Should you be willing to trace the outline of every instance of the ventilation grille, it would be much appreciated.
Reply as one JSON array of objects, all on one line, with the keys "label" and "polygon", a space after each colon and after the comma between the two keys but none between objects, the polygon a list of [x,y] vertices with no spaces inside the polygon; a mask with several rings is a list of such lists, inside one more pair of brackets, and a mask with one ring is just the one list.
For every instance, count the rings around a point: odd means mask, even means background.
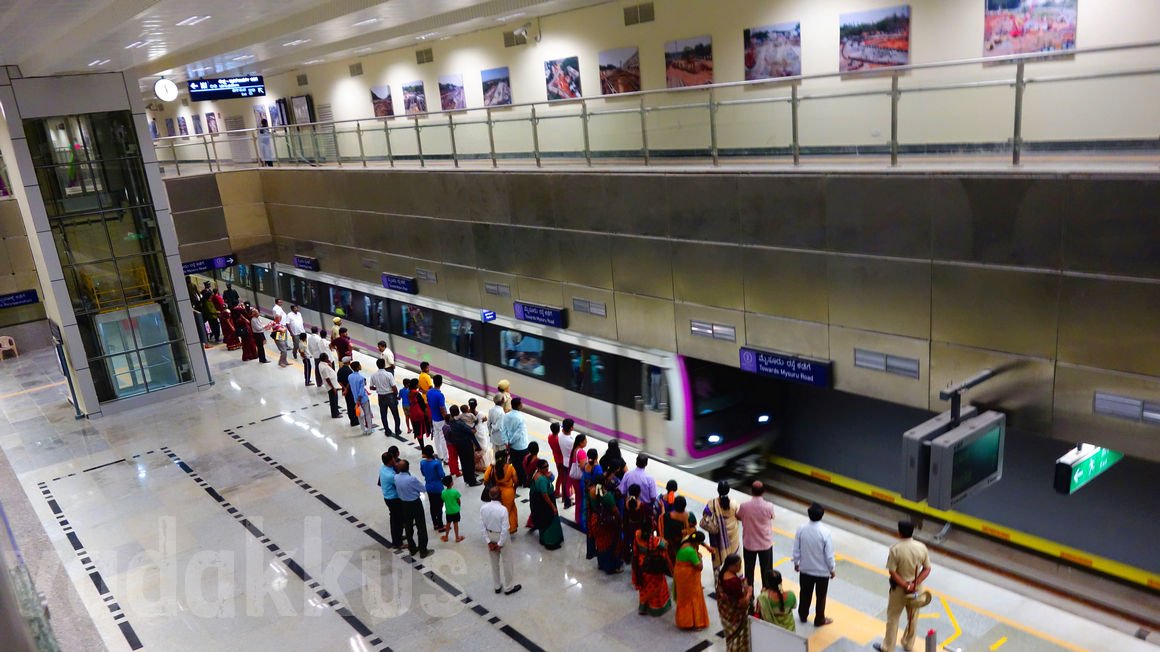
[{"label": "ventilation grille", "polygon": [[734,342],[736,341],[736,331],[735,326],[710,323],[696,320],[690,321],[690,331],[692,335],[711,338],[719,340]]},{"label": "ventilation grille", "polygon": [[433,52],[434,51],[430,48],[415,51],[417,64],[426,64],[434,61]]},{"label": "ventilation grille", "polygon": [[1145,401],[1140,399],[1102,392],[1095,392],[1093,402],[1093,412],[1100,415],[1107,416],[1156,425],[1160,425],[1160,402]]},{"label": "ventilation grille", "polygon": [[607,317],[607,307],[605,303],[577,298],[573,298],[572,303],[573,311],[588,314],[600,317]]},{"label": "ventilation grille", "polygon": [[509,297],[511,296],[511,290],[510,286],[506,284],[494,283],[489,282],[484,284],[485,293],[491,295]]},{"label": "ventilation grille", "polygon": [[624,8],[624,22],[625,26],[630,26],[643,23],[652,22],[655,20],[655,10],[653,2],[647,2],[637,5],[629,6]]},{"label": "ventilation grille", "polygon": [[527,44],[527,38],[526,34],[517,34],[513,31],[506,31],[503,33],[504,43],[504,47],[508,48]]},{"label": "ventilation grille", "polygon": [[351,77],[354,77],[363,75],[363,67],[361,62],[357,62],[349,65],[349,73]]},{"label": "ventilation grille", "polygon": [[433,271],[421,268],[415,268],[415,278],[424,281],[434,283],[438,281],[437,273]]},{"label": "ventilation grille", "polygon": [[874,370],[915,379],[920,379],[920,365],[919,360],[856,348],[854,352],[854,363],[855,367]]},{"label": "ventilation grille", "polygon": [[309,82],[308,81],[308,77],[306,73],[296,75],[297,85],[300,87],[307,86]]}]

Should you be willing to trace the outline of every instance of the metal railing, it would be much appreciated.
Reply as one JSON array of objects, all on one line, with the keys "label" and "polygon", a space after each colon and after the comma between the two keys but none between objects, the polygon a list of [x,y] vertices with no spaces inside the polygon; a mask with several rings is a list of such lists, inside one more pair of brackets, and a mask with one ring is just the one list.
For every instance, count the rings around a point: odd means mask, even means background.
[{"label": "metal railing", "polygon": [[[896,167],[905,144],[901,139],[901,99],[929,94],[978,92],[987,89],[1011,89],[1009,126],[1002,140],[959,143],[962,148],[1009,154],[1012,165],[1020,165],[1026,142],[1024,132],[1028,87],[1142,77],[1160,80],[1160,67],[1128,68],[1107,65],[1090,71],[1071,60],[1075,73],[1029,75],[1029,68],[1043,63],[1160,48],[1160,41],[1054,52],[965,59],[877,69],[796,76],[550,101],[542,101],[385,117],[374,117],[270,127],[277,165],[362,165],[380,161],[392,167],[402,161],[416,161],[421,168],[434,160],[450,161],[456,167],[466,160],[488,161],[495,168],[505,159],[533,160],[538,168],[550,157],[582,159],[588,167],[598,158],[641,160],[647,166],[658,157],[708,157],[716,167],[725,155],[802,163],[802,124],[810,118],[828,120],[820,105],[833,101],[886,99],[890,115],[886,143],[843,142],[812,147],[820,153],[888,154],[890,165]],[[245,129],[212,134],[166,137],[153,141],[163,165],[173,164],[174,173],[222,170],[223,161],[232,168],[262,166],[259,129]],[[1160,149],[1160,124],[1150,124],[1132,138],[1133,143],[1156,141],[1144,149]],[[748,122],[734,121],[723,126],[722,112],[758,111]],[[983,78],[947,82],[946,75],[950,68]],[[860,104],[863,114],[881,110],[879,104]],[[722,145],[722,126],[735,146]],[[767,142],[745,142],[750,132]],[[780,134],[786,138],[781,146],[768,142]],[[917,151],[931,151],[920,141],[912,145]],[[497,131],[503,131],[508,143],[499,142]],[[956,154],[954,146],[944,146],[945,153]],[[570,132],[554,127],[570,123]],[[1004,113],[1000,106],[993,106],[996,116]],[[759,90],[770,94],[747,98]],[[831,118],[826,126],[841,126]],[[918,79],[932,73],[935,79]]]}]

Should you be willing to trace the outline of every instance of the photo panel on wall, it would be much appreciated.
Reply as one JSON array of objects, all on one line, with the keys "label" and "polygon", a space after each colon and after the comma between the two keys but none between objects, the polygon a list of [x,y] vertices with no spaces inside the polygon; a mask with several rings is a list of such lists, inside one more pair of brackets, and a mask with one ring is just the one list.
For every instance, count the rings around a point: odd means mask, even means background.
[{"label": "photo panel on wall", "polygon": [[627,47],[601,51],[598,56],[601,85],[601,90],[604,95],[610,95],[637,91],[641,90],[640,56],[638,47]]},{"label": "photo panel on wall", "polygon": [[746,29],[743,33],[745,80],[749,81],[801,75],[801,33],[800,22],[788,22]]},{"label": "photo panel on wall", "polygon": [[391,89],[389,85],[383,85],[379,86],[371,86],[370,93],[374,115],[377,117],[389,117],[394,116],[394,111],[391,93]]},{"label": "photo panel on wall", "polygon": [[666,82],[668,88],[677,88],[710,84],[714,82],[712,48],[712,41],[709,35],[667,42],[664,47],[666,68]]},{"label": "photo panel on wall", "polygon": [[159,132],[157,123],[156,119],[152,119],[149,123],[151,137],[155,140],[159,138]]},{"label": "photo panel on wall", "polygon": [[559,59],[545,61],[544,65],[547,96],[548,101],[579,98],[582,94],[578,55]]},{"label": "photo panel on wall", "polygon": [[283,126],[287,124],[286,116],[283,110],[284,104],[284,100],[280,100],[269,106],[270,124],[272,126]]},{"label": "photo panel on wall", "polygon": [[167,137],[174,137],[176,134],[173,118],[165,118],[164,120],[166,129],[166,133]]},{"label": "photo panel on wall", "polygon": [[188,136],[189,134],[187,121],[185,116],[178,116],[178,126],[180,135],[184,136]]},{"label": "photo panel on wall", "polygon": [[255,118],[255,127],[261,126],[263,120],[268,120],[266,110],[263,106],[254,106],[253,111]]},{"label": "photo panel on wall", "polygon": [[208,112],[205,114],[206,120],[206,125],[208,133],[213,134],[219,133],[218,121],[217,118],[213,112]]},{"label": "photo panel on wall", "polygon": [[910,5],[893,7],[845,14],[840,15],[840,72],[847,72],[908,65],[910,40]]},{"label": "photo panel on wall", "polygon": [[481,72],[484,101],[484,106],[489,107],[509,105],[513,102],[512,96],[510,72],[507,66],[485,70]]},{"label": "photo panel on wall", "polygon": [[451,74],[438,77],[438,84],[440,96],[441,109],[445,111],[458,110],[463,110],[467,108],[464,84],[462,74]]},{"label": "photo panel on wall", "polygon": [[427,100],[425,95],[424,82],[420,81],[413,81],[402,85],[405,113],[411,115],[425,113],[428,111],[427,104]]},{"label": "photo panel on wall", "polygon": [[191,117],[195,135],[202,135],[204,132],[202,123],[202,119],[200,114],[195,114]]},{"label": "photo panel on wall", "polygon": [[1057,52],[1075,49],[1077,29],[1077,0],[984,0],[985,6],[983,56],[999,56],[1041,52]]}]

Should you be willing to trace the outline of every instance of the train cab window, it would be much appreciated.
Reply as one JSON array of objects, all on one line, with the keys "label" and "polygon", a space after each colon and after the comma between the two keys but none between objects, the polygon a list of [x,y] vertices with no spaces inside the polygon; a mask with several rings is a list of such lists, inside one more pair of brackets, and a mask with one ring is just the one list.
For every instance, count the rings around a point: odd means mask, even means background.
[{"label": "train cab window", "polygon": [[754,392],[747,373],[734,368],[690,358],[686,358],[689,391],[692,399],[695,436],[694,444],[695,450],[707,450],[726,445],[738,439],[748,439],[773,430],[773,417],[771,409],[759,392]]},{"label": "train cab window", "polygon": [[449,317],[449,343],[448,350],[457,355],[471,359],[478,359],[479,354],[478,345],[479,324],[473,320],[457,317]]},{"label": "train cab window", "polygon": [[543,339],[538,337],[512,330],[502,329],[500,333],[500,361],[503,366],[536,376],[545,376],[546,372],[545,361],[545,343]]}]

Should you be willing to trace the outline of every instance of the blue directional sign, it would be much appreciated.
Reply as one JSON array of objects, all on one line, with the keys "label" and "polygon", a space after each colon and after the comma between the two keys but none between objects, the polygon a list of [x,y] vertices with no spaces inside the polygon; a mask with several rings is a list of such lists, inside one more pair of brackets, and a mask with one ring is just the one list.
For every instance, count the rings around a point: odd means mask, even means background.
[{"label": "blue directional sign", "polygon": [[832,384],[832,362],[811,360],[794,356],[762,351],[744,347],[740,347],[740,369],[761,375],[829,389]]},{"label": "blue directional sign", "polygon": [[236,264],[236,257],[232,254],[228,255],[182,263],[184,275],[208,273],[213,270],[226,268]]},{"label": "blue directional sign", "polygon": [[302,255],[294,255],[294,266],[299,269],[316,272],[320,271],[320,264],[318,258]]},{"label": "blue directional sign", "polygon": [[419,291],[416,278],[386,273],[382,273],[381,277],[383,287],[387,289],[417,295]]},{"label": "blue directional sign", "polygon": [[520,320],[558,328],[567,328],[567,313],[566,309],[516,301],[514,305],[515,317]]},{"label": "blue directional sign", "polygon": [[496,320],[496,315],[495,311],[489,310],[481,310],[481,322],[486,323],[492,322]]},{"label": "blue directional sign", "polygon": [[14,293],[0,295],[0,308],[8,308],[34,304],[39,302],[38,294],[35,288]]}]

